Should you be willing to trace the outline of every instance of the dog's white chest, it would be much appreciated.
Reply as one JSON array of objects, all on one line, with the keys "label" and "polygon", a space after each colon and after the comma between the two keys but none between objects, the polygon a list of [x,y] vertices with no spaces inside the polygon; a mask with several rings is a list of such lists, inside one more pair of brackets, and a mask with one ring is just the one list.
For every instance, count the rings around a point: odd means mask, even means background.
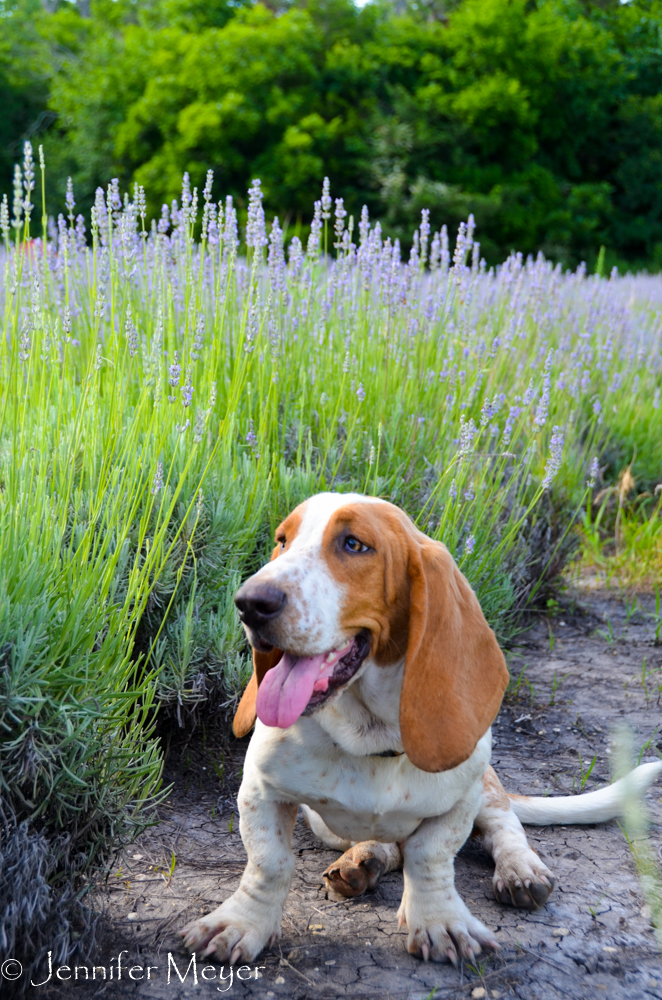
[{"label": "dog's white chest", "polygon": [[246,758],[244,781],[249,787],[254,781],[267,786],[272,798],[309,805],[338,836],[355,841],[373,839],[387,842],[403,840],[414,832],[425,817],[444,815],[465,795],[468,787],[481,778],[490,756],[490,733],[483,737],[471,758],[451,771],[433,774],[416,769],[406,756],[384,757],[376,755],[358,756],[347,753],[329,739],[312,720],[303,718],[288,730],[271,729],[258,723]]}]

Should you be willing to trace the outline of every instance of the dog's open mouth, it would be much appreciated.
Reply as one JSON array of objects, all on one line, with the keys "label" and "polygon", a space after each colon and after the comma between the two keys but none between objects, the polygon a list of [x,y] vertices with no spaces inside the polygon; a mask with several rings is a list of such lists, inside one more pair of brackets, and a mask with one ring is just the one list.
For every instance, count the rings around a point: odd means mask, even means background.
[{"label": "dog's open mouth", "polygon": [[358,670],[369,651],[370,641],[367,633],[361,631],[346,647],[309,657],[301,657],[286,652],[277,665],[267,671],[259,687],[256,704],[257,717],[266,725],[288,728],[305,712],[313,711],[325,702],[333,692],[348,682]]}]

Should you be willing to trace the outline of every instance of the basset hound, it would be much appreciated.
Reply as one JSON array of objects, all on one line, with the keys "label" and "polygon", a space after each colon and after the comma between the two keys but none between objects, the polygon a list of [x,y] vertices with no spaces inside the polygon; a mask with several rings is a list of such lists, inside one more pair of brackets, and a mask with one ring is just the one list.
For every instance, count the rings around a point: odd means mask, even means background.
[{"label": "basset hound", "polygon": [[[528,909],[544,904],[554,886],[554,876],[528,844],[522,824],[593,823],[619,815],[619,783],[582,796],[547,798],[508,796],[490,765],[491,730],[509,679],[504,657],[470,586],[444,545],[425,536],[401,510],[384,500],[353,494],[323,493],[299,505],[277,529],[273,558],[241,587],[234,600],[254,654],[254,673],[237,709],[233,729],[238,737],[256,728],[248,748],[239,795],[240,831],[249,859],[237,890],[215,910],[189,924],[181,933],[188,949],[226,961],[250,961],[279,937],[282,914],[294,867],[291,839],[298,808],[322,843],[345,853],[323,874],[329,886],[345,896],[359,895],[389,870],[403,868],[404,888],[398,926],[407,925],[407,950],[428,960],[457,962],[498,946],[492,932],[470,912],[454,886],[454,857],[475,827],[495,862],[494,890],[498,900]],[[642,765],[634,774],[638,788],[647,788],[662,770],[658,763]]]}]

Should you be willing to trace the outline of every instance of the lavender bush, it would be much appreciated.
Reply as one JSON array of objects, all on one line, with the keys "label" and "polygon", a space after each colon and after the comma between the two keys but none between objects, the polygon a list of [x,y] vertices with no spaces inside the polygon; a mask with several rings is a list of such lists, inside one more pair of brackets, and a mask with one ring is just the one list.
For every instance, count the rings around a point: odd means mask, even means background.
[{"label": "lavender bush", "polygon": [[[486,270],[471,220],[460,226],[451,255],[448,232],[431,233],[425,210],[407,261],[363,211],[357,223],[325,182],[305,247],[296,236],[287,246],[278,218],[266,223],[259,180],[252,182],[243,243],[232,199],[213,200],[211,170],[201,194],[184,178],[181,197],[148,224],[143,190],[122,194],[116,181],[97,193],[88,232],[69,185],[65,214],[47,223],[45,235],[31,240],[32,157],[27,145],[23,170],[16,169],[13,218],[4,204],[3,468],[6,512],[42,490],[48,519],[40,528],[55,546],[73,551],[96,503],[103,509],[105,545],[114,602],[128,599],[133,574],[154,550],[149,518],[163,517],[170,548],[145,578],[139,646],[153,670],[160,700],[180,708],[206,698],[212,689],[234,695],[245,677],[244,645],[232,611],[231,595],[237,583],[265,554],[271,529],[291,506],[315,490],[352,488],[377,493],[403,505],[427,532],[445,541],[476,588],[494,626],[505,637],[515,610],[568,549],[567,529],[596,474],[597,454],[637,430],[656,463],[660,447],[660,279],[645,276],[603,279],[513,255],[497,269]],[[141,475],[142,492],[129,512],[113,496],[123,478]],[[126,532],[118,531],[117,516],[126,517]]]}]

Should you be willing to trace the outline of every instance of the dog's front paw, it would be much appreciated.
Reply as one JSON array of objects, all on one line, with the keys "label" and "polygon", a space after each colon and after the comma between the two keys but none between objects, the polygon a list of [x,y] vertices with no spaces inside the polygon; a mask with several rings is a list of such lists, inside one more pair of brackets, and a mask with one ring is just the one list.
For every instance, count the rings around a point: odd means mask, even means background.
[{"label": "dog's front paw", "polygon": [[281,913],[274,908],[259,907],[246,895],[239,899],[236,893],[217,908],[205,916],[191,922],[179,932],[186,948],[205,957],[213,954],[219,961],[234,964],[241,959],[251,961],[269,944],[273,943],[280,935]]},{"label": "dog's front paw", "polygon": [[498,901],[525,909],[534,909],[545,904],[555,885],[554,876],[532,849],[514,849],[510,851],[502,851],[496,862],[493,883],[495,896]]},{"label": "dog's front paw", "polygon": [[500,947],[492,932],[479,920],[472,915],[454,889],[449,892],[412,893],[410,898],[405,892],[398,914],[399,928],[406,924],[408,932],[407,949],[412,954],[421,956],[425,961],[450,962],[456,965],[460,959],[472,959],[485,948],[496,951]]}]

